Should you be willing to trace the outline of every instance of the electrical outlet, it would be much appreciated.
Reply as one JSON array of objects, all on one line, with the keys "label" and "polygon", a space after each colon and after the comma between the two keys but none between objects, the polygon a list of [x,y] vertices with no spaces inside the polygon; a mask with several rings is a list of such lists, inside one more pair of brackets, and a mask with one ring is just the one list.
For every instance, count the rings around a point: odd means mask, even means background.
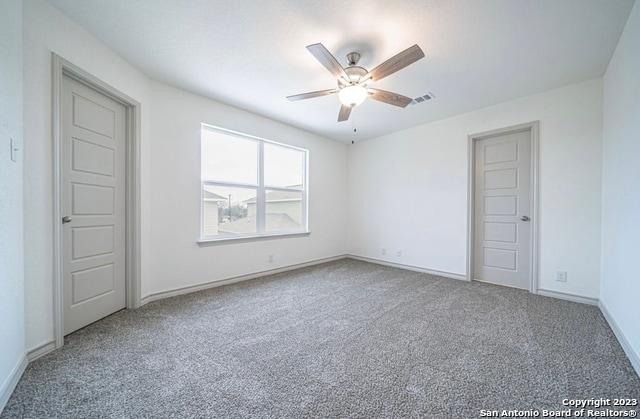
[{"label": "electrical outlet", "polygon": [[567,280],[567,271],[557,271],[556,274],[556,281],[561,282],[566,282]]},{"label": "electrical outlet", "polygon": [[270,262],[270,263],[274,261],[274,256],[273,254],[269,254],[268,257],[268,262]]},{"label": "electrical outlet", "polygon": [[397,253],[397,257],[402,257],[402,250],[398,250]]},{"label": "electrical outlet", "polygon": [[387,249],[385,248],[381,248],[381,255],[386,255],[387,253]]}]

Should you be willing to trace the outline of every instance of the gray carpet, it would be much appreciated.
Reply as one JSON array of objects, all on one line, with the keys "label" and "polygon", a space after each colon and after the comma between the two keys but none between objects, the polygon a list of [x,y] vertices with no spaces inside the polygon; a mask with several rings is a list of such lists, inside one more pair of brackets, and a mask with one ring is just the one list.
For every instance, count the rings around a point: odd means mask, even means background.
[{"label": "gray carpet", "polygon": [[562,399],[609,398],[640,398],[640,381],[598,308],[534,295],[524,291],[477,283],[470,283],[349,260],[343,260],[150,303],[137,311],[124,310],[68,336],[64,347],[31,363],[0,417],[5,418],[52,418],[357,417],[479,418],[481,410],[565,409]]}]

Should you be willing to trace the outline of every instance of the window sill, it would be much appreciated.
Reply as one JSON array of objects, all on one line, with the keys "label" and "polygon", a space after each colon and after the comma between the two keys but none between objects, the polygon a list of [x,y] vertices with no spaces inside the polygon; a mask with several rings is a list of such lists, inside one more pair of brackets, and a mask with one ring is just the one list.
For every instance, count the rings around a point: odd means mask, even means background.
[{"label": "window sill", "polygon": [[307,231],[305,232],[296,232],[264,235],[244,236],[236,237],[214,238],[201,239],[197,240],[197,244],[201,247],[206,246],[212,246],[236,243],[259,241],[277,239],[309,236],[311,233]]}]

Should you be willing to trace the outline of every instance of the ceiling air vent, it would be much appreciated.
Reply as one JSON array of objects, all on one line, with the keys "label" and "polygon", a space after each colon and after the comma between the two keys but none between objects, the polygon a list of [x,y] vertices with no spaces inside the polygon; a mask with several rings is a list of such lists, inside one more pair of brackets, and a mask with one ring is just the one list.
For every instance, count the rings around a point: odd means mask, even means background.
[{"label": "ceiling air vent", "polygon": [[412,100],[413,101],[409,103],[412,105],[413,105],[427,101],[435,98],[435,97],[432,93],[428,92],[428,93],[422,96],[416,98]]}]

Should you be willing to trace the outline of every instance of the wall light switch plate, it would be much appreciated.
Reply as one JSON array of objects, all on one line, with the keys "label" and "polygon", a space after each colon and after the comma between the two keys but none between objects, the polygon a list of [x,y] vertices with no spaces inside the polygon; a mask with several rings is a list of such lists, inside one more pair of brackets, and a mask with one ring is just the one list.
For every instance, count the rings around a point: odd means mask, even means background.
[{"label": "wall light switch plate", "polygon": [[18,143],[16,139],[10,138],[11,155],[11,159],[14,163],[18,161],[18,150],[19,152]]}]

